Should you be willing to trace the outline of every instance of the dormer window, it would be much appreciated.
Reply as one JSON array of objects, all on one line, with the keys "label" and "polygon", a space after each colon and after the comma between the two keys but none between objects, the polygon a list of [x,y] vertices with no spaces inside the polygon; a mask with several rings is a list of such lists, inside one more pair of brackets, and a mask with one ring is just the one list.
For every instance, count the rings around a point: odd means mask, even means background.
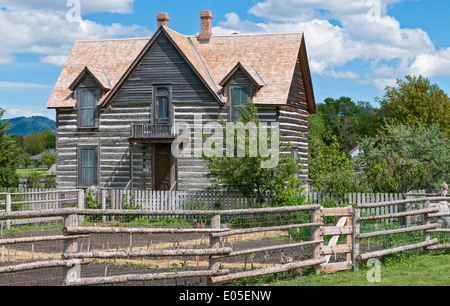
[{"label": "dormer window", "polygon": [[245,107],[246,102],[248,98],[253,99],[256,97],[258,91],[266,85],[256,70],[252,65],[245,64],[238,62],[219,84],[223,89],[223,94],[228,98],[229,116],[229,120],[232,121],[238,120],[239,108]]},{"label": "dormer window", "polygon": [[244,108],[245,108],[246,102],[249,94],[249,90],[248,87],[232,87],[231,90],[231,114],[233,121],[237,121],[239,118],[239,109]]},{"label": "dormer window", "polygon": [[79,88],[79,128],[94,128],[98,125],[96,123],[97,113],[97,106],[100,94],[100,90],[93,88]]},{"label": "dormer window", "polygon": [[69,88],[73,93],[78,105],[78,128],[98,128],[98,105],[103,94],[109,91],[112,86],[103,69],[98,69],[86,66],[70,86]]}]

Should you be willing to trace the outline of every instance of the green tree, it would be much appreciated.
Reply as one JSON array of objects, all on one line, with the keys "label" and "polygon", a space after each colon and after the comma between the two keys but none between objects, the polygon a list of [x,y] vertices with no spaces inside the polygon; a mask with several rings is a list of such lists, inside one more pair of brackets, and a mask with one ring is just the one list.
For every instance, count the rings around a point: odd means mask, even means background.
[{"label": "green tree", "polygon": [[400,125],[418,126],[420,124],[429,127],[434,124],[438,124],[446,133],[450,137],[450,101],[448,95],[436,84],[431,84],[430,80],[421,76],[418,77],[409,75],[405,77],[406,80],[397,79],[397,87],[386,87],[386,91],[382,99],[376,99],[381,105],[381,109],[389,123]]},{"label": "green tree", "polygon": [[[7,136],[7,132],[9,128],[9,125],[7,121],[0,121],[0,168],[5,168],[13,170],[16,170],[20,165],[21,160],[20,149],[12,137]],[[3,116],[5,111],[0,108],[0,120]]]},{"label": "green tree", "polygon": [[32,159],[30,155],[25,153],[25,154],[22,155],[22,165],[26,168],[28,168],[33,165],[35,161]]},{"label": "green tree", "polygon": [[39,164],[47,166],[47,168],[49,168],[54,164],[56,163],[56,155],[52,153],[46,152],[44,152],[39,160]]},{"label": "green tree", "polygon": [[363,174],[356,172],[354,163],[349,155],[340,144],[333,132],[331,126],[327,125],[325,117],[322,113],[310,115],[309,124],[309,177],[311,181],[311,185],[318,191],[335,193],[340,196],[350,192],[358,192],[369,191]]},{"label": "green tree", "polygon": [[[255,126],[258,136],[254,139],[250,140],[250,134],[248,129],[243,133],[237,130],[231,134],[234,144],[232,147],[224,141],[224,147],[223,154],[205,154],[204,150],[202,159],[209,173],[205,175],[213,185],[209,190],[223,190],[228,193],[237,193],[249,198],[256,195],[256,202],[262,205],[263,195],[267,193],[271,193],[277,195],[273,205],[288,205],[294,203],[299,204],[297,194],[293,193],[294,189],[301,193],[302,180],[292,179],[300,170],[299,160],[294,160],[288,147],[281,148],[276,154],[279,161],[277,167],[267,167],[262,164],[268,163],[273,156],[263,157],[260,150],[256,154],[250,154],[250,143],[255,144],[258,149],[259,144],[262,140],[259,136],[259,132],[262,128],[259,119],[256,107],[250,98],[246,101],[242,101],[243,105],[237,111],[239,119],[235,122],[247,127],[249,123]],[[225,127],[227,123],[222,118],[221,123],[223,139],[226,139],[227,133]],[[245,145],[240,155],[238,143],[242,141]],[[269,148],[274,145],[273,139],[269,135],[268,140]],[[233,157],[228,157],[226,152],[228,150],[233,153]]]},{"label": "green tree", "polygon": [[382,126],[382,118],[378,109],[374,108],[367,102],[354,103],[350,97],[341,97],[338,99],[328,98],[324,100],[324,103],[317,105],[318,113],[322,114],[325,124],[336,137],[338,141],[347,151],[356,145],[360,137],[367,136],[374,136],[376,133],[378,128]]},{"label": "green tree", "polygon": [[31,155],[36,155],[42,153],[46,149],[55,149],[56,143],[56,135],[49,127],[42,132],[27,135],[23,140],[23,150],[27,153]]}]

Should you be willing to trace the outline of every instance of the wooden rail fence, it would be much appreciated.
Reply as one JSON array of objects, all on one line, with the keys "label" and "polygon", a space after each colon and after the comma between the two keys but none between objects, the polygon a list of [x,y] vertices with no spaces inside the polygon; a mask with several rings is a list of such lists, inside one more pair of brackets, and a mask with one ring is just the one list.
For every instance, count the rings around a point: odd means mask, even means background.
[{"label": "wooden rail fence", "polygon": [[[357,198],[362,196],[354,193],[357,204],[334,208],[325,208],[317,204],[289,207],[247,208],[248,202],[241,205],[226,205],[231,198],[215,197],[211,194],[200,194],[178,193],[178,196],[170,197],[171,193],[159,193],[160,199],[164,205],[139,205],[132,210],[120,210],[120,199],[129,196],[129,201],[135,194],[101,190],[101,209],[85,209],[85,194],[83,190],[51,191],[59,196],[51,202],[59,204],[45,209],[12,211],[12,205],[28,205],[48,199],[24,201],[19,198],[31,195],[27,193],[7,194],[3,193],[6,209],[0,213],[0,222],[5,222],[7,229],[11,227],[12,221],[25,219],[62,218],[64,226],[61,236],[0,239],[0,247],[4,246],[45,241],[64,241],[61,260],[48,260],[0,267],[0,274],[54,267],[64,267],[64,284],[69,286],[115,284],[137,281],[157,280],[201,276],[207,277],[209,286],[226,283],[243,278],[254,277],[308,267],[312,267],[318,273],[333,273],[337,271],[353,269],[358,270],[361,261],[394,253],[418,249],[435,250],[450,248],[449,244],[439,244],[438,239],[431,239],[433,233],[449,233],[448,228],[439,228],[435,218],[450,216],[450,212],[439,212],[436,202],[448,201],[448,197],[432,197],[394,200],[389,196],[383,201],[368,203]],[[207,270],[102,277],[80,278],[79,267],[92,263],[95,259],[109,259],[153,257],[179,257],[181,256],[205,256],[209,258]],[[157,233],[173,234],[188,233],[202,233],[209,236],[209,247],[201,249],[151,249],[136,251],[131,250],[103,251],[79,251],[77,240],[87,238],[94,234],[121,234],[149,235]],[[80,222],[87,216],[101,216],[103,223],[118,217],[141,216],[189,217],[196,216],[207,216],[211,218],[211,228],[144,228],[122,227],[81,227]],[[312,258],[304,260],[284,263],[278,266],[248,271],[232,273],[222,267],[221,260],[225,258],[303,246],[312,246]],[[238,235],[304,228],[312,229],[309,241],[293,242],[272,246],[241,250],[221,246],[220,239]],[[305,223],[234,229],[222,227],[221,221],[227,217],[297,213],[302,212],[310,214],[310,222]],[[361,252],[361,241],[367,238],[414,232],[423,231],[423,238],[421,242],[370,252]],[[361,225],[367,222],[387,222],[404,218],[414,218],[420,216],[423,224],[405,223],[407,227],[369,232],[361,232]],[[324,226],[324,217],[339,217],[335,226]],[[65,201],[75,203],[73,207],[64,207]],[[392,207],[400,208],[409,206],[415,209],[396,210]],[[340,235],[344,237],[344,243],[338,243]],[[152,193],[153,199],[158,200],[158,193]],[[110,206],[106,205],[109,191]],[[334,263],[329,261],[335,255]],[[142,204],[147,199],[143,195]],[[66,194],[73,194],[65,198]]]}]

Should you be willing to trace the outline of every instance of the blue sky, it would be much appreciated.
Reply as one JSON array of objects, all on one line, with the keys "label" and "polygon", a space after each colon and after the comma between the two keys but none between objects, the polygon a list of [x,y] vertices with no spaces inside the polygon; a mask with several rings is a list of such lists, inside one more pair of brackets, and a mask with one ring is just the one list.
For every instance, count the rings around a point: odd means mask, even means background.
[{"label": "blue sky", "polygon": [[[200,10],[210,10],[214,13],[213,25],[215,34],[237,32],[242,33],[275,32],[305,32],[308,53],[317,103],[329,97],[349,96],[355,101],[367,101],[378,107],[373,98],[383,96],[385,86],[394,86],[396,78],[402,78],[406,75],[423,75],[439,85],[445,92],[450,93],[450,17],[450,1],[442,0],[229,0],[173,0],[159,1],[129,0],[99,0],[95,1],[79,0],[0,0],[0,97],[0,108],[7,109],[4,118],[39,115],[55,119],[55,110],[46,110],[45,105],[58,78],[65,61],[76,40],[103,39],[129,37],[150,37],[157,28],[156,15],[160,12],[167,12],[171,18],[169,27],[183,34],[197,34],[200,28]],[[71,22],[68,12],[78,6],[81,11],[80,19]]]}]

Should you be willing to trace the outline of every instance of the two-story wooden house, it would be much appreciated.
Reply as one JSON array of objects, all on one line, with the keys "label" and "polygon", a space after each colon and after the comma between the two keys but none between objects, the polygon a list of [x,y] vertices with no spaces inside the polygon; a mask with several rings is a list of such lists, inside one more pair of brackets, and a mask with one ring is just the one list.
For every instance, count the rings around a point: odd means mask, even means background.
[{"label": "two-story wooden house", "polygon": [[193,124],[195,115],[201,114],[204,121],[215,121],[220,116],[233,120],[237,103],[248,95],[257,106],[261,121],[279,122],[284,141],[290,141],[296,155],[302,159],[303,167],[300,178],[306,180],[308,176],[308,115],[316,111],[314,96],[303,33],[212,35],[212,13],[204,10],[200,16],[201,30],[199,35],[187,37],[168,28],[169,16],[164,13],[158,14],[158,28],[152,38],[100,40],[94,41],[77,41],[65,65],[46,106],[56,110],[57,126],[57,188],[86,188],[91,186],[159,190],[200,190],[210,185],[204,175],[207,170],[200,159],[190,156],[174,157],[170,149],[174,140],[173,125],[180,120]]}]

